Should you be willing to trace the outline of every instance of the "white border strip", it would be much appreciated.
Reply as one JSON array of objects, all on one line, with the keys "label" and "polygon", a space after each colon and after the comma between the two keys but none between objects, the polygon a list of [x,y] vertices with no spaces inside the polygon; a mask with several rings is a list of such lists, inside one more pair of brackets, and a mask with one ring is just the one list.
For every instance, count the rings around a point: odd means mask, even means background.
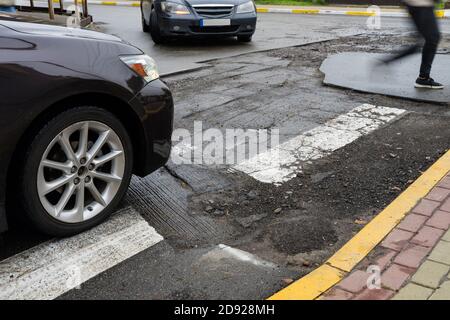
[{"label": "white border strip", "polygon": [[157,233],[139,214],[130,207],[115,214],[111,219],[99,226],[86,232],[70,238],[51,240],[16,255],[0,262],[0,300],[34,300],[53,299],[72,289],[77,288],[86,281],[163,240],[162,236]]}]

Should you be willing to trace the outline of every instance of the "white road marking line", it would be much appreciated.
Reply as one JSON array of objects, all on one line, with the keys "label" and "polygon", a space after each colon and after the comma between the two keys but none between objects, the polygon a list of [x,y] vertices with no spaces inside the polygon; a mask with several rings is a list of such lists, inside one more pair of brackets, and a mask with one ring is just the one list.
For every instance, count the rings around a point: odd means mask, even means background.
[{"label": "white road marking line", "polygon": [[[407,111],[400,109],[364,104],[354,109],[294,138],[246,160],[242,161],[231,167],[230,171],[241,171],[264,183],[272,183],[278,185],[293,178],[301,169],[301,163],[322,158],[363,136],[381,127]],[[194,146],[190,142],[181,141],[172,148],[172,160],[187,160],[187,163],[202,163],[202,150],[196,150],[200,147]],[[224,154],[237,147],[236,143],[232,146],[228,146]],[[240,143],[247,143],[242,138]]]},{"label": "white road marking line", "polygon": [[64,239],[55,239],[39,245],[0,262],[0,299],[22,299],[26,300],[47,299],[53,299],[74,288],[79,287],[82,283],[163,240],[162,236],[157,233],[137,212],[130,208],[127,208],[118,212],[106,222],[95,228],[73,237]]},{"label": "white road marking line", "polygon": [[393,120],[405,112],[405,110],[364,104],[352,110],[348,113],[331,120],[322,125],[277,146],[267,151],[236,165],[231,169],[243,172],[262,182],[278,184],[292,179],[301,169],[300,164],[303,162],[322,158],[352,142],[360,137],[373,131],[385,124]]},{"label": "white road marking line", "polygon": [[[250,151],[249,149],[256,153],[263,146],[265,151],[270,142],[278,144],[278,140],[272,142],[266,129],[234,129],[237,131],[233,133],[231,137],[226,134],[227,128],[225,132],[221,132],[223,140],[221,146],[219,142],[215,147],[222,150],[222,163],[229,163],[228,161],[236,160],[237,153],[244,158]],[[195,144],[195,137],[194,142],[190,139],[184,140],[175,144],[174,140],[171,152],[171,159],[174,163],[197,164],[209,165],[207,160],[210,160],[210,153],[205,152],[205,143],[211,144],[210,138],[200,137]],[[194,135],[205,135],[208,130],[194,130]]]},{"label": "white road marking line", "polygon": [[234,259],[260,267],[272,269],[279,268],[274,264],[264,260],[248,252],[228,246],[223,244],[218,244],[215,248],[203,255],[200,259],[200,261],[208,260],[209,261],[220,262],[225,259]]}]

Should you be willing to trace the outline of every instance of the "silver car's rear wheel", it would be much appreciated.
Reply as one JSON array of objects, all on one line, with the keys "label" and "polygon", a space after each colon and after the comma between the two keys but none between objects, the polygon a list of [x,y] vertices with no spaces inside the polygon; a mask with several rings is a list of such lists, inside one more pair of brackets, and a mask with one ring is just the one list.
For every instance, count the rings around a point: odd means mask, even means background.
[{"label": "silver car's rear wheel", "polygon": [[123,145],[118,135],[107,125],[97,121],[81,121],[69,126],[63,130],[50,142],[43,155],[40,162],[37,175],[37,189],[40,201],[46,212],[56,220],[66,223],[78,223],[90,220],[104,210],[116,196],[121,186],[125,170],[125,154]]}]

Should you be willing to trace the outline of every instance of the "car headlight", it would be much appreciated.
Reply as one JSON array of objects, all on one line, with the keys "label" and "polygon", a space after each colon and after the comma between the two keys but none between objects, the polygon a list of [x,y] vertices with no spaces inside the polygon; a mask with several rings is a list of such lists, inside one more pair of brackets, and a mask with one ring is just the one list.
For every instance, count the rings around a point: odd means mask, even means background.
[{"label": "car headlight", "polygon": [[169,14],[182,15],[186,15],[190,14],[190,12],[188,8],[184,5],[178,3],[165,1],[163,2],[161,2],[161,7],[162,11]]},{"label": "car headlight", "polygon": [[134,55],[130,56],[123,56],[119,58],[131,69],[137,74],[143,78],[146,82],[150,82],[159,78],[159,75],[155,61],[150,57],[146,55]]},{"label": "car headlight", "polygon": [[256,9],[253,1],[248,1],[248,2],[241,4],[237,7],[237,9],[236,13],[255,13],[256,11]]}]

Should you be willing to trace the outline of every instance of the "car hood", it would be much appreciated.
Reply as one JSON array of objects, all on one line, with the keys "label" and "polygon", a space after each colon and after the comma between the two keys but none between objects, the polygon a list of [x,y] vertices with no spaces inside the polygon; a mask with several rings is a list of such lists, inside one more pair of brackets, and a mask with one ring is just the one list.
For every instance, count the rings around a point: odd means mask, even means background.
[{"label": "car hood", "polygon": [[0,25],[4,26],[17,32],[36,35],[58,36],[65,37],[71,37],[91,39],[118,42],[123,42],[120,38],[110,35],[105,34],[98,32],[83,29],[73,28],[42,24],[4,20],[0,20]]}]

